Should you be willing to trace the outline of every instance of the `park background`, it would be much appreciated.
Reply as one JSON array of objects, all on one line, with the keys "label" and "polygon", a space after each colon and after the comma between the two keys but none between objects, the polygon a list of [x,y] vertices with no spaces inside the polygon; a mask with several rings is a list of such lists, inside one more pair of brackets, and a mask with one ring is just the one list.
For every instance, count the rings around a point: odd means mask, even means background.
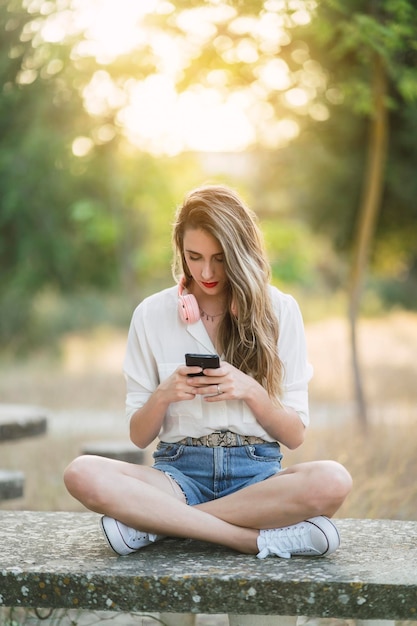
[{"label": "park background", "polygon": [[309,356],[316,372],[311,385],[311,427],[301,449],[285,453],[285,463],[327,457],[343,462],[354,476],[354,489],[339,516],[417,519],[417,384],[417,40],[417,9],[412,0],[320,0],[181,1],[153,0],[1,0],[0,5],[0,403],[38,404],[49,410],[49,433],[42,438],[1,445],[1,465],[26,472],[25,498],[0,504],[1,508],[76,510],[81,507],[65,492],[61,473],[87,440],[128,438],[124,414],[123,354],[128,326],[134,307],[145,295],[172,284],[170,234],[174,211],[188,190],[203,183],[224,183],[235,187],[259,217],[271,262],[274,284],[297,297],[305,319]]}]

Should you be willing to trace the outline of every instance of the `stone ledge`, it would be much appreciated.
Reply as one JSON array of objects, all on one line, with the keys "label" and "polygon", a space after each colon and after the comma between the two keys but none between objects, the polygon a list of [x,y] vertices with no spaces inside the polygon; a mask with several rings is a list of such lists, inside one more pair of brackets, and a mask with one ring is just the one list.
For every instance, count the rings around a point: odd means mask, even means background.
[{"label": "stone ledge", "polygon": [[317,559],[302,557],[285,560],[272,557],[262,560],[217,546],[189,540],[167,539],[127,557],[119,557],[111,552],[100,535],[97,514],[87,513],[0,511],[0,605],[9,606],[77,608],[99,610],[187,613],[227,613],[253,615],[293,615],[369,619],[417,619],[417,523],[392,520],[337,520],[343,542],[340,549],[330,557]]},{"label": "stone ledge", "polygon": [[83,444],[81,451],[84,454],[88,454],[101,456],[113,459],[136,464],[144,464],[145,455],[144,451],[136,446],[128,440],[126,441],[94,441]]},{"label": "stone ledge", "polygon": [[10,441],[28,437],[32,437],[45,434],[47,430],[47,419],[46,412],[43,408],[26,405],[16,405],[0,404],[0,442],[5,441]]},{"label": "stone ledge", "polygon": [[0,501],[4,500],[9,499],[19,498],[23,496],[25,479],[23,473],[19,471],[5,470],[0,469]]}]

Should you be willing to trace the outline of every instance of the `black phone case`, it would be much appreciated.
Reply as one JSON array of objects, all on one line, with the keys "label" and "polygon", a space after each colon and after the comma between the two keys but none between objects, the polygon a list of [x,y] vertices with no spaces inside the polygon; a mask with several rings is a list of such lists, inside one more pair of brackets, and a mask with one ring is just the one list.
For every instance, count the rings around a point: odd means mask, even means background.
[{"label": "black phone case", "polygon": [[[195,354],[187,353],[185,356],[185,361],[187,366],[199,366],[203,369],[210,368],[218,368],[220,365],[220,360],[218,355],[214,354]],[[189,374],[189,376],[198,376],[202,373],[198,373],[196,374]]]}]

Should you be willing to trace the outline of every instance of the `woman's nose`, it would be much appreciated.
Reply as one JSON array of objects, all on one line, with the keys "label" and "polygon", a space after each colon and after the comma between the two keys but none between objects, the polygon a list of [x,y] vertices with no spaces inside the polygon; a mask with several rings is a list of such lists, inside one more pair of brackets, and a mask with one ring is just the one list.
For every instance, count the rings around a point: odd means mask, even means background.
[{"label": "woman's nose", "polygon": [[203,266],[201,273],[201,276],[205,281],[213,276],[213,272],[211,263],[205,263]]}]

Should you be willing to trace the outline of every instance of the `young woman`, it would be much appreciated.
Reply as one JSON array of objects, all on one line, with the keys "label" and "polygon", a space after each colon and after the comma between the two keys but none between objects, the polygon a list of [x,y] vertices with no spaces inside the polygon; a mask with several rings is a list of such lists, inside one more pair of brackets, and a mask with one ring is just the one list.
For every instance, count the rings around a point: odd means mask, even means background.
[{"label": "young woman", "polygon": [[[124,368],[127,384],[127,407],[131,440],[142,449],[159,437],[152,468],[88,455],[75,459],[65,471],[65,484],[72,495],[90,509],[102,515],[101,526],[109,545],[119,554],[129,554],[169,535],[217,543],[262,558],[270,554],[288,558],[292,555],[328,555],[339,547],[339,533],[330,518],[339,508],[351,489],[351,479],[345,468],[333,461],[308,462],[282,469],[280,443],[293,450],[301,444],[309,421],[307,389],[312,370],[307,361],[303,322],[296,301],[269,284],[270,270],[255,217],[234,191],[222,186],[207,186],[192,191],[177,212],[173,233],[175,257],[173,270],[178,284],[143,300],[134,313],[129,333]],[[219,353],[221,360],[219,369],[185,365],[185,353]]]}]

